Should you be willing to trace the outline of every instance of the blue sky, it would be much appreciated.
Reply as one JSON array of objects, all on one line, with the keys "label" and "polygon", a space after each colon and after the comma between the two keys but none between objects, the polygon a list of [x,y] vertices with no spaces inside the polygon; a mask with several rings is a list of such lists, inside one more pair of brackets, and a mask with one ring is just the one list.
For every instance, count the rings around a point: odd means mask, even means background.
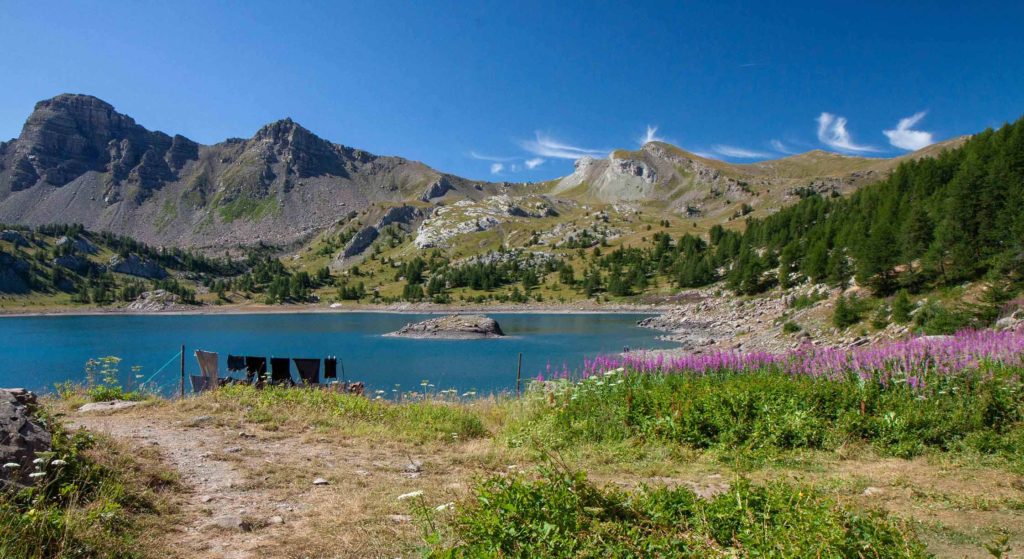
[{"label": "blue sky", "polygon": [[1012,121],[1024,114],[1024,38],[1020,32],[1024,3],[870,2],[649,2],[627,8],[621,3],[581,2],[321,2],[172,2],[0,2],[0,138],[15,138],[35,102],[62,92],[92,93],[146,126],[210,144],[228,137],[249,137],[264,123],[289,116],[326,139],[375,152],[417,159],[441,170],[482,180],[541,180],[570,173],[575,156],[639,146],[648,133],[692,151],[731,161],[751,161],[819,148],[875,156],[891,156],[920,145]]}]

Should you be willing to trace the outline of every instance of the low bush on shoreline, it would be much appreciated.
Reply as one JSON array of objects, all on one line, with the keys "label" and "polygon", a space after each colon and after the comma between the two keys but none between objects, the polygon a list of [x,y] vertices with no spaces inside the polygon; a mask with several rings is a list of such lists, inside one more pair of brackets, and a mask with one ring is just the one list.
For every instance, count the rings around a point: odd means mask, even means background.
[{"label": "low bush on shoreline", "polygon": [[156,462],[157,458],[140,456],[107,439],[100,441],[85,432],[69,433],[51,419],[48,423],[53,432],[53,446],[50,452],[40,454],[28,486],[9,485],[0,490],[0,557],[26,559],[64,559],[94,557],[131,559],[145,557],[140,540],[146,528],[147,517],[165,512],[168,506],[162,496],[163,489],[176,485],[176,478]]},{"label": "low bush on shoreline", "polygon": [[930,556],[915,535],[901,522],[873,512],[855,512],[817,494],[814,490],[777,482],[757,487],[744,479],[722,493],[704,501],[687,488],[643,488],[634,492],[601,489],[589,482],[583,474],[546,466],[537,480],[520,475],[490,477],[476,489],[474,501],[457,510],[441,533],[433,519],[437,512],[420,501],[418,511],[424,519],[429,558],[506,557],[593,558],[703,557],[821,557],[922,558]]}]

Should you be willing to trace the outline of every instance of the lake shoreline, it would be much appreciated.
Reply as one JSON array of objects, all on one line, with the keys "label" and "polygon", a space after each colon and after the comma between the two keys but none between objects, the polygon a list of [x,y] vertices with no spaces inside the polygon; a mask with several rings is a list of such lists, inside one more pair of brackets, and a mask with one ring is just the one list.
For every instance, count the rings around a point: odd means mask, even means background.
[{"label": "lake shoreline", "polygon": [[173,316],[295,314],[341,314],[364,313],[401,314],[456,314],[479,313],[522,314],[661,314],[673,308],[673,305],[640,305],[618,304],[611,305],[535,304],[495,305],[442,305],[426,303],[406,303],[387,305],[356,305],[333,308],[321,304],[291,305],[202,305],[195,308],[179,308],[156,311],[138,311],[121,308],[93,308],[89,309],[67,308],[51,308],[39,311],[25,312],[21,310],[0,310],[0,319],[9,318],[72,316]]}]

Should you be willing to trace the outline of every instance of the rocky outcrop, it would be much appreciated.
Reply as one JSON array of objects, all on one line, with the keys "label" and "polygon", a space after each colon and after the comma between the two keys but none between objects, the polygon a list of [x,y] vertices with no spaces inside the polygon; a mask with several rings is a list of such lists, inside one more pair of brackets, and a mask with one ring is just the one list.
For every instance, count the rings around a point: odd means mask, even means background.
[{"label": "rocky outcrop", "polygon": [[423,214],[421,210],[413,206],[405,205],[402,206],[389,208],[377,223],[376,227],[380,229],[392,224],[409,225],[417,219],[421,218]]},{"label": "rocky outcrop", "polygon": [[428,202],[433,199],[442,197],[447,193],[455,188],[447,176],[442,175],[432,182],[426,189],[420,198],[421,201]]},{"label": "rocky outcrop", "polygon": [[163,279],[168,276],[167,272],[158,264],[150,259],[141,257],[135,254],[130,254],[126,257],[122,257],[118,255],[111,257],[109,264],[110,271],[149,279]]},{"label": "rocky outcrop", "polygon": [[180,298],[179,296],[161,289],[144,292],[137,299],[126,306],[126,310],[132,311],[149,312],[154,312],[170,310],[179,308]]},{"label": "rocky outcrop", "polygon": [[48,451],[51,446],[52,439],[50,433],[33,416],[36,404],[35,395],[23,389],[0,389],[0,462],[4,465],[0,470],[0,479],[18,482],[26,480],[29,473],[33,471],[32,463],[38,453]]},{"label": "rocky outcrop", "polygon": [[505,336],[496,320],[480,315],[449,315],[415,323],[407,324],[397,331],[386,335],[393,337],[445,339],[474,339],[495,338]]},{"label": "rocky outcrop", "polygon": [[379,235],[378,229],[372,226],[368,226],[359,230],[356,234],[346,245],[341,254],[342,258],[349,258],[360,254],[372,245]]},{"label": "rocky outcrop", "polygon": [[6,149],[5,158],[13,170],[10,179],[11,189],[16,191],[31,187],[40,181],[53,186],[62,186],[89,171],[110,173],[113,181],[128,181],[146,188],[153,188],[175,176],[168,159],[181,161],[191,151],[182,148],[183,141],[172,153],[172,138],[160,132],[150,132],[129,117],[116,112],[110,104],[89,95],[64,94],[38,103],[25,124],[13,148]]},{"label": "rocky outcrop", "polygon": [[55,266],[62,267],[81,275],[87,274],[93,265],[89,260],[78,254],[66,254],[54,258],[51,263]]},{"label": "rocky outcrop", "polygon": [[62,236],[55,242],[56,246],[61,247],[70,244],[76,252],[87,254],[95,254],[98,250],[96,246],[86,239],[79,237],[70,238],[66,236]]}]

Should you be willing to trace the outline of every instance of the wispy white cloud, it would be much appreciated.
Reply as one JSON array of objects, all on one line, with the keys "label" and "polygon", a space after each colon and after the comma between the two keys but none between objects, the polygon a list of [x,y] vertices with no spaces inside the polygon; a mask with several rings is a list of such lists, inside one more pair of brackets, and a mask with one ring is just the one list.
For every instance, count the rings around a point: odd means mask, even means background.
[{"label": "wispy white cloud", "polygon": [[774,150],[780,153],[787,155],[791,155],[796,153],[783,142],[777,139],[771,139],[770,144]]},{"label": "wispy white cloud", "polygon": [[746,159],[768,158],[772,155],[765,152],[727,145],[716,144],[711,148],[714,153],[727,157]]},{"label": "wispy white cloud", "polygon": [[906,150],[918,150],[934,143],[933,133],[919,130],[913,130],[913,127],[926,116],[927,111],[921,111],[909,117],[900,119],[895,129],[882,131],[889,139],[891,145],[898,148]]},{"label": "wispy white cloud", "polygon": [[491,174],[499,174],[504,170],[505,166],[503,163],[496,163],[491,163],[490,170]]},{"label": "wispy white cloud", "polygon": [[846,128],[847,120],[845,117],[839,116],[826,112],[822,112],[820,116],[816,119],[818,124],[818,139],[824,144],[838,150],[848,152],[875,152],[879,150],[874,147],[866,145],[861,145],[854,143],[852,137]]},{"label": "wispy white cloud", "polygon": [[499,162],[509,162],[514,161],[518,158],[514,157],[507,157],[487,155],[478,153],[474,151],[470,151],[468,155],[474,159],[486,161]]},{"label": "wispy white cloud", "polygon": [[521,147],[527,151],[535,155],[546,157],[565,159],[578,159],[585,156],[600,157],[604,157],[608,152],[608,150],[602,150],[586,148],[570,145],[559,141],[541,132],[537,132],[535,140],[530,140],[521,142]]},{"label": "wispy white cloud", "polygon": [[532,170],[538,167],[545,162],[545,159],[539,157],[535,158],[527,159],[524,163],[528,169]]},{"label": "wispy white cloud", "polygon": [[657,136],[658,126],[654,125],[647,125],[645,135],[641,139],[640,144],[642,146],[650,142],[656,141],[661,142],[665,141],[662,137]]}]

